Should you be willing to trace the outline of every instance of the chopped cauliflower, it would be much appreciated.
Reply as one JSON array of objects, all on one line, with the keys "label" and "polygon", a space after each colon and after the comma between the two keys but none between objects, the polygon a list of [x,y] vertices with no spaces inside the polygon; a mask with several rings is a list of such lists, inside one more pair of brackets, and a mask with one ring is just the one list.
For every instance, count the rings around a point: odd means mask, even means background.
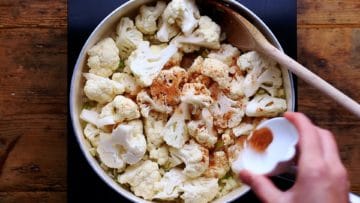
[{"label": "chopped cauliflower", "polygon": [[208,107],[212,104],[213,100],[211,97],[211,93],[210,92],[206,87],[206,86],[200,83],[185,83],[183,87],[181,94],[181,101],[195,106],[202,107]]},{"label": "chopped cauliflower", "polygon": [[184,103],[181,103],[177,109],[175,111],[166,124],[163,133],[163,137],[166,143],[167,144],[175,148],[181,148],[189,138],[185,121],[189,119],[190,117],[188,107],[188,105]]},{"label": "chopped cauliflower", "polygon": [[102,112],[101,110],[100,118],[111,117],[115,120],[114,121],[118,123],[124,121],[128,121],[139,118],[140,116],[139,108],[135,102],[128,98],[121,95],[117,96],[116,96],[114,100],[103,107]]},{"label": "chopped cauliflower", "polygon": [[172,0],[167,6],[163,14],[163,20],[165,20],[167,24],[173,25],[171,24],[176,24],[180,27],[182,32],[186,35],[187,35],[191,34],[198,24],[198,19],[200,18],[200,14],[194,0]]},{"label": "chopped cauliflower", "polygon": [[229,76],[229,68],[226,64],[219,60],[218,59],[206,58],[203,62],[201,72],[202,74],[211,78],[216,82],[217,82],[221,89],[229,89],[229,83],[231,79]]},{"label": "chopped cauliflower", "polygon": [[108,116],[101,118],[98,112],[94,110],[91,110],[83,109],[80,115],[80,118],[85,121],[89,123],[98,127],[98,128],[102,128],[105,126],[109,125],[113,125],[117,122],[115,122],[113,117],[112,116]]},{"label": "chopped cauliflower", "polygon": [[91,73],[84,73],[83,75],[87,80],[85,84],[84,91],[85,95],[91,100],[97,101],[98,103],[103,104],[112,101],[116,95],[121,94],[123,94],[125,90],[124,85],[122,85],[122,84],[104,77],[98,76]]},{"label": "chopped cauliflower", "polygon": [[120,152],[116,147],[115,139],[112,134],[106,134],[104,133],[99,139],[97,149],[96,147],[97,154],[98,154],[102,164],[109,168],[115,168],[121,170],[125,168],[126,164],[123,160],[121,156]]},{"label": "chopped cauliflower", "polygon": [[180,32],[180,28],[175,24],[169,24],[167,20],[167,19],[164,18],[164,16],[163,14],[160,20],[160,27],[156,35],[156,38],[161,42],[168,42]]},{"label": "chopped cauliflower", "polygon": [[165,65],[173,55],[177,53],[177,49],[175,45],[170,45],[165,48],[158,53],[153,53],[150,47],[149,42],[144,42],[139,44],[137,48],[129,57],[127,62],[132,72],[135,76],[140,84],[145,87],[151,86],[152,82],[158,75]]},{"label": "chopped cauliflower", "polygon": [[153,113],[144,119],[145,127],[145,133],[147,140],[148,146],[148,150],[159,147],[164,142],[163,137],[163,131],[165,127],[166,123],[166,119],[167,117],[162,114],[157,114]]},{"label": "chopped cauliflower", "polygon": [[120,21],[116,29],[117,36],[116,39],[116,44],[119,49],[120,58],[124,60],[129,57],[132,52],[137,49],[138,46],[143,43],[143,35],[135,26],[133,20],[127,17],[123,17]]},{"label": "chopped cauliflower", "polygon": [[93,147],[97,147],[99,141],[99,137],[100,131],[97,127],[92,124],[88,123],[84,129],[84,134],[85,136],[90,142]]},{"label": "chopped cauliflower", "polygon": [[154,197],[154,199],[169,200],[173,200],[179,197],[180,193],[180,188],[182,185],[187,179],[187,177],[183,174],[181,169],[177,168],[174,168],[169,171],[165,173],[160,182],[156,183],[156,188],[158,192]]},{"label": "chopped cauliflower", "polygon": [[188,123],[187,126],[189,134],[199,143],[207,148],[213,148],[215,144],[217,141],[217,135],[213,128],[213,119],[211,114],[208,109],[204,108],[203,110],[202,108],[202,119],[197,121],[193,120]]},{"label": "chopped cauliflower", "polygon": [[236,63],[236,59],[240,56],[240,51],[235,47],[229,44],[221,44],[221,46],[219,50],[215,50],[211,51],[208,57],[211,58],[217,59],[221,61],[227,65],[230,66],[234,65]]},{"label": "chopped cauliflower", "polygon": [[220,38],[221,30],[220,26],[213,22],[210,18],[206,16],[202,16],[199,21],[199,27],[193,33],[189,35],[185,34],[185,36],[180,36],[176,41],[180,48],[183,44],[185,44],[213,49],[219,49],[220,47]]},{"label": "chopped cauliflower", "polygon": [[99,42],[94,46],[87,52],[89,56],[88,61],[88,65],[90,69],[89,72],[98,75],[102,77],[108,77],[112,75],[115,70],[119,67],[120,60],[119,55],[119,50],[116,45],[113,39],[111,38],[105,38]]},{"label": "chopped cauliflower", "polygon": [[227,147],[235,143],[234,142],[232,131],[231,133],[230,129],[227,129],[221,136],[221,138],[223,146]]},{"label": "chopped cauliflower", "polygon": [[156,148],[149,150],[149,155],[150,159],[152,159],[156,161],[160,166],[162,166],[166,164],[169,158],[169,154],[168,150],[166,146],[162,146],[158,148]]},{"label": "chopped cauliflower", "polygon": [[166,3],[162,1],[158,1],[155,7],[144,5],[140,7],[139,14],[136,18],[135,21],[136,27],[144,34],[150,35],[154,34],[157,30],[157,22],[158,18],[162,15],[163,12],[166,7]]},{"label": "chopped cauliflower", "polygon": [[254,95],[260,87],[264,89],[268,92],[273,96],[276,96],[278,90],[282,85],[281,70],[277,67],[277,63],[265,57],[254,51],[241,55],[238,59],[237,64],[242,70],[246,70],[248,73],[245,78],[243,82],[244,93],[248,98]]},{"label": "chopped cauliflower", "polygon": [[218,179],[214,178],[205,178],[201,177],[199,178],[190,180],[185,182],[181,188],[180,190],[184,193],[181,196],[185,203],[205,203],[209,202],[214,199],[217,194],[219,190]]},{"label": "chopped cauliflower", "polygon": [[182,52],[179,51],[175,54],[174,54],[164,66],[164,69],[169,69],[175,66],[180,66],[184,55]]},{"label": "chopped cauliflower", "polygon": [[149,115],[152,110],[162,113],[170,114],[173,110],[173,108],[172,107],[161,104],[155,101],[150,97],[146,91],[141,91],[137,96],[137,102],[140,107],[141,111],[141,115],[146,118],[150,116]]},{"label": "chopped cauliflower", "polygon": [[130,166],[126,169],[124,173],[118,176],[118,182],[122,184],[129,184],[131,189],[135,194],[135,195],[140,196],[147,200],[151,200],[156,193],[155,184],[161,180],[161,176],[158,165],[156,163],[149,160],[147,160],[134,165]]},{"label": "chopped cauliflower", "polygon": [[214,122],[215,126],[217,126],[221,128],[232,128],[240,124],[241,121],[244,115],[244,111],[241,104],[239,104],[239,101],[235,101],[230,99],[223,94],[224,93],[219,93],[217,96],[217,100],[211,105],[209,109],[212,114],[214,118]]},{"label": "chopped cauliflower", "polygon": [[226,154],[224,151],[217,151],[210,155],[209,166],[209,167],[204,173],[204,177],[216,178],[220,178],[219,179],[225,176],[230,169],[230,165]]},{"label": "chopped cauliflower", "polygon": [[236,137],[238,137],[242,135],[249,135],[255,128],[253,124],[247,123],[241,123],[239,126],[235,127],[232,129],[233,133]]},{"label": "chopped cauliflower", "polygon": [[247,116],[258,117],[265,117],[263,116],[271,117],[276,116],[283,112],[287,110],[286,100],[279,98],[272,97],[266,94],[262,95],[257,95],[247,104],[245,112]]},{"label": "chopped cauliflower", "polygon": [[130,74],[124,73],[114,73],[112,76],[112,80],[120,83],[124,85],[125,89],[125,92],[131,95],[137,95],[140,89],[139,85],[136,83],[136,79],[132,76]]},{"label": "chopped cauliflower", "polygon": [[150,87],[150,93],[153,99],[162,104],[167,105],[173,106],[179,104],[180,102],[181,87],[186,81],[188,76],[186,70],[177,66],[167,70],[162,70],[159,74],[153,81],[152,85]]},{"label": "chopped cauliflower", "polygon": [[189,177],[191,178],[195,178],[200,176],[205,172],[209,165],[209,153],[208,149],[205,148],[195,142],[195,141],[191,140],[189,144],[185,144],[182,148],[178,149],[174,148],[170,148],[170,152],[172,156],[176,156],[184,162],[186,166],[184,170],[184,174]]}]

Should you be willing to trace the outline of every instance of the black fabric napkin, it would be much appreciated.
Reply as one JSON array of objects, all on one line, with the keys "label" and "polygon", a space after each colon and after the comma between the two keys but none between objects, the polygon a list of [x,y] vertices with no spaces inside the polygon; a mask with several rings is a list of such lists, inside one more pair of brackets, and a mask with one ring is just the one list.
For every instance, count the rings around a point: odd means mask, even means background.
[{"label": "black fabric napkin", "polygon": [[[71,123],[71,120],[69,116],[68,124],[68,202],[130,202],[114,191],[100,179],[87,162],[80,149],[75,137]],[[68,83],[70,88],[70,80],[77,57],[86,40],[98,23],[112,11],[126,1],[122,0],[68,0]],[[269,27],[278,39],[287,54],[296,59],[296,47],[297,43],[296,32],[296,0],[237,0],[247,7],[260,17]],[[254,194],[250,192],[234,202],[260,202]],[[287,189],[292,185],[291,181],[274,177],[274,181],[281,189]]]}]

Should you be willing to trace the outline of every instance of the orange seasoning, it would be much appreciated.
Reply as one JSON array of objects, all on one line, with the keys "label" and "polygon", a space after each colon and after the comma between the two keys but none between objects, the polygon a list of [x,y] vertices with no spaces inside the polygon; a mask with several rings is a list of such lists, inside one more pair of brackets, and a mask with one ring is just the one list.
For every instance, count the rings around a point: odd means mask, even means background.
[{"label": "orange seasoning", "polygon": [[267,128],[261,128],[259,129],[254,131],[248,142],[253,149],[260,153],[263,153],[273,140],[273,136],[271,130]]}]

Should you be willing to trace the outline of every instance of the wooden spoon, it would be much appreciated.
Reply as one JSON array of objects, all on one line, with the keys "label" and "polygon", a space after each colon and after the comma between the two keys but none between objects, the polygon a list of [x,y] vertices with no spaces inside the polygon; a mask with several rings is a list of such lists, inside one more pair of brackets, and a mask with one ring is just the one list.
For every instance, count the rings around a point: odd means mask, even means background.
[{"label": "wooden spoon", "polygon": [[238,13],[225,5],[215,0],[208,0],[207,3],[210,3],[223,12],[221,23],[221,28],[225,31],[228,42],[242,50],[254,50],[260,52],[269,57],[288,69],[293,73],[306,82],[326,94],[338,103],[347,109],[359,118],[360,118],[360,105],[349,97],[309,70],[282,52],[272,45],[256,27]]}]

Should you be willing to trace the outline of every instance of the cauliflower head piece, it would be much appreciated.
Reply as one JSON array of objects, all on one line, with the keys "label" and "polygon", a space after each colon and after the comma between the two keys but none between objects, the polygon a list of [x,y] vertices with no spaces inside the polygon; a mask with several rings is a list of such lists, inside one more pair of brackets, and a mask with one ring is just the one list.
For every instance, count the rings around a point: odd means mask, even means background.
[{"label": "cauliflower head piece", "polygon": [[206,16],[202,16],[199,21],[199,27],[192,33],[188,35],[182,36],[178,37],[176,41],[178,45],[180,48],[183,44],[187,44],[195,46],[208,48],[211,49],[219,49],[220,47],[220,40],[221,30],[220,26],[213,22],[210,18]]},{"label": "cauliflower head piece", "polygon": [[186,181],[180,189],[183,193],[181,196],[185,203],[205,203],[209,202],[215,198],[218,193],[219,190],[218,179],[214,178],[205,178],[201,177],[201,178],[194,179]]},{"label": "cauliflower head piece", "polygon": [[183,87],[181,94],[180,100],[185,103],[200,107],[208,107],[213,103],[213,99],[211,98],[211,94],[204,84],[200,83],[185,83]]},{"label": "cauliflower head piece", "polygon": [[270,95],[264,94],[262,95],[257,95],[247,104],[245,112],[247,116],[254,117],[273,117],[278,115],[283,112],[287,110],[287,105],[286,100],[279,98],[271,97]]},{"label": "cauliflower head piece", "polygon": [[109,125],[113,125],[116,123],[113,117],[112,116],[108,116],[101,118],[98,112],[94,110],[91,110],[83,109],[80,114],[80,118],[88,123],[89,123],[99,128],[103,128],[105,126]]},{"label": "cauliflower head piece", "polygon": [[165,142],[169,145],[175,148],[181,148],[189,138],[185,121],[189,119],[190,117],[188,107],[188,105],[184,103],[181,103],[177,109],[175,111],[166,124],[163,133],[163,137]]},{"label": "cauliflower head piece", "polygon": [[241,123],[240,125],[235,127],[232,129],[233,133],[236,137],[238,137],[242,135],[249,135],[255,128],[256,127],[252,124],[248,123]]},{"label": "cauliflower head piece", "polygon": [[157,192],[155,186],[161,179],[161,173],[160,175],[158,164],[149,160],[145,160],[147,161],[142,161],[135,165],[127,167],[124,173],[118,176],[118,182],[122,184],[129,184],[132,191],[138,196],[142,197],[147,200],[151,200]]},{"label": "cauliflower head piece", "polygon": [[202,74],[209,77],[218,83],[219,87],[222,89],[229,89],[231,79],[229,76],[229,68],[226,64],[219,60],[211,58],[206,58],[203,62],[202,66],[201,71]]},{"label": "cauliflower head piece", "polygon": [[156,185],[157,193],[154,197],[154,199],[169,200],[173,200],[179,197],[180,193],[180,188],[182,185],[187,179],[187,177],[183,174],[181,169],[177,168],[174,168],[169,171],[165,173],[161,180]]},{"label": "cauliflower head piece", "polygon": [[100,118],[111,117],[112,117],[115,122],[118,123],[120,122],[133,120],[141,117],[140,116],[139,108],[135,102],[128,98],[121,95],[117,96],[116,96],[114,100],[103,107],[102,112],[101,110]]},{"label": "cauliflower head piece", "polygon": [[145,90],[144,90],[137,94],[137,103],[139,104],[141,111],[141,115],[146,118],[148,117],[152,110],[162,113],[169,114],[173,111],[173,108],[169,106],[162,104],[158,103],[158,102],[153,100],[148,94]]},{"label": "cauliflower head piece", "polygon": [[177,47],[173,45],[169,45],[158,53],[154,53],[150,47],[149,42],[142,42],[137,48],[129,57],[127,62],[129,67],[139,83],[145,87],[151,86],[152,82],[158,75],[165,65],[173,55],[177,53]]},{"label": "cauliflower head piece", "polygon": [[155,7],[144,5],[140,7],[139,15],[136,17],[135,22],[136,26],[143,34],[150,35],[154,34],[157,30],[157,21],[158,19],[162,14],[166,7],[166,3],[162,1],[158,1]]},{"label": "cauliflower head piece", "polygon": [[226,153],[223,151],[217,151],[210,155],[209,168],[204,172],[204,176],[207,177],[212,178],[216,178],[220,179],[224,177],[230,169],[230,164],[227,157]]},{"label": "cauliflower head piece", "polygon": [[196,5],[194,0],[172,0],[167,6],[163,13],[163,19],[167,23],[171,25],[176,24],[180,27],[182,32],[186,35],[188,35],[192,33],[194,29],[198,26],[198,20],[200,17],[200,13]]},{"label": "cauliflower head piece", "polygon": [[138,30],[134,24],[133,20],[127,17],[123,17],[117,26],[116,31],[117,35],[116,40],[116,44],[119,50],[120,57],[124,60],[128,58],[130,55],[138,46],[140,44],[143,42],[143,34]]},{"label": "cauliflower head piece", "polygon": [[240,51],[235,47],[229,44],[221,44],[220,49],[218,50],[212,50],[207,57],[217,59],[221,61],[227,65],[230,66],[234,65],[236,63],[237,59],[240,55]]},{"label": "cauliflower head piece", "polygon": [[118,69],[120,61],[119,52],[119,50],[116,45],[114,40],[112,38],[108,37],[108,38],[103,39],[90,49],[89,49],[87,53],[89,56],[87,64],[88,65],[90,69],[89,71],[90,73],[98,75],[102,77],[107,77],[111,76],[116,69]]},{"label": "cauliflower head piece", "polygon": [[156,35],[156,38],[161,42],[168,42],[174,37],[179,34],[180,30],[180,28],[175,24],[169,24],[165,18],[164,20],[164,16],[163,14],[160,20],[160,26],[158,31]]},{"label": "cauliflower head piece", "polygon": [[83,75],[87,80],[85,84],[84,91],[85,95],[91,100],[95,101],[101,104],[104,104],[112,101],[116,95],[124,93],[125,89],[124,85],[122,85],[122,84],[104,77],[101,77],[91,73],[84,73]]},{"label": "cauliflower head piece", "polygon": [[236,101],[232,100],[225,95],[221,92],[217,95],[217,99],[209,108],[210,112],[211,112],[214,118],[214,122],[215,126],[225,129],[226,128],[232,128],[240,124],[241,121],[244,115],[243,103],[241,105],[240,101]]},{"label": "cauliflower head piece", "polygon": [[133,96],[137,95],[137,94],[141,88],[140,87],[137,83],[135,78],[129,74],[127,73],[114,73],[112,76],[112,80],[117,82],[123,84],[125,89],[125,93],[127,93]]},{"label": "cauliflower head piece", "polygon": [[188,132],[196,141],[207,148],[213,148],[214,146],[217,141],[217,134],[213,128],[213,118],[211,114],[207,108],[203,108],[201,114],[201,120],[193,120],[191,121],[187,124]]},{"label": "cauliflower head piece", "polygon": [[149,149],[149,155],[150,159],[151,159],[155,160],[158,164],[162,166],[166,164],[167,163],[169,159],[169,155],[168,148],[166,146],[162,146],[160,147],[151,149],[150,151]]},{"label": "cauliflower head piece", "polygon": [[189,144],[185,144],[182,148],[178,149],[174,148],[170,148],[169,150],[171,155],[177,157],[182,160],[185,164],[186,166],[183,172],[187,177],[191,178],[195,178],[201,176],[207,169],[209,165],[209,150],[204,147],[196,143],[195,141],[191,140]]},{"label": "cauliflower head piece", "polygon": [[159,74],[154,80],[151,86],[150,87],[150,93],[152,97],[155,100],[160,103],[166,105],[174,106],[180,103],[180,100],[181,88],[183,85],[187,80],[188,76],[186,70],[177,66],[175,66],[170,69],[164,70],[162,70]]},{"label": "cauliflower head piece", "polygon": [[166,114],[151,113],[147,118],[146,116],[144,120],[145,126],[145,133],[147,140],[148,146],[148,150],[159,147],[163,144],[164,140],[163,139],[163,132],[167,121],[167,117]]}]

